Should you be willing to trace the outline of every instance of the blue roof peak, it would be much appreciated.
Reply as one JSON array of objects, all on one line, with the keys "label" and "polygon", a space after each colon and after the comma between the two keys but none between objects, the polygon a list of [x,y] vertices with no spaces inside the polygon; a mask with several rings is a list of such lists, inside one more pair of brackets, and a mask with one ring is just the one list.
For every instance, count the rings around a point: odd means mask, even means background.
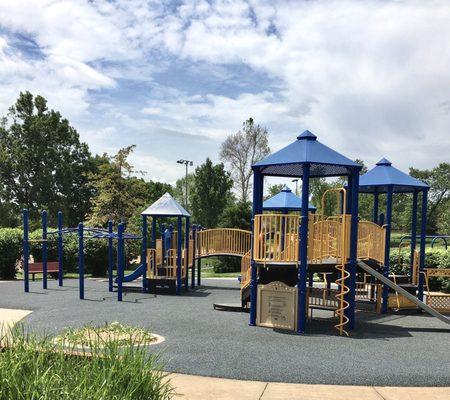
[{"label": "blue roof peak", "polygon": [[292,192],[292,190],[286,185],[282,188],[281,192]]},{"label": "blue roof peak", "polygon": [[312,133],[308,130],[305,130],[304,132],[300,134],[297,138],[299,140],[317,140],[317,136]]},{"label": "blue roof peak", "polygon": [[385,158],[383,158],[375,164],[378,166],[390,166],[393,164],[390,161]]}]

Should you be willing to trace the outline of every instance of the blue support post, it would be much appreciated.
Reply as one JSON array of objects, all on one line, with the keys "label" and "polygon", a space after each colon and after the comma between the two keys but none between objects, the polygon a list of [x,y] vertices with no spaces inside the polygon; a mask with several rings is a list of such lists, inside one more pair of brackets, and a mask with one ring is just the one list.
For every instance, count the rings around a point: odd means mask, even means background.
[{"label": "blue support post", "polygon": [[359,169],[354,169],[352,173],[353,176],[351,180],[352,184],[351,189],[351,215],[350,238],[349,259],[348,268],[349,276],[347,279],[347,284],[349,291],[346,296],[346,300],[350,306],[345,310],[345,314],[349,320],[348,325],[349,329],[354,329],[355,323],[355,304],[356,282],[356,265],[357,259],[358,225],[359,177]]},{"label": "blue support post", "polygon": [[42,253],[43,275],[43,289],[47,289],[47,248],[48,250],[47,241],[47,213],[44,209],[44,211],[42,211]]},{"label": "blue support post", "polygon": [[151,236],[151,248],[156,249],[156,218],[154,217],[152,217],[152,221]]},{"label": "blue support post", "polygon": [[[421,221],[420,244],[420,260],[419,271],[423,272],[425,265],[425,257],[426,235],[427,213],[428,189],[422,191],[422,198]],[[418,299],[423,301],[424,274],[419,272],[419,276]]]},{"label": "blue support post", "polygon": [[[251,260],[251,271],[250,294],[250,320],[249,324],[252,326],[256,326],[257,308],[257,296],[258,274],[256,262],[255,263],[252,247]],[[253,220],[255,216],[262,213],[263,185],[263,177],[260,171],[254,169],[253,174],[253,200],[252,223],[252,233],[254,236],[253,229]]]},{"label": "blue support post", "polygon": [[58,222],[57,220],[58,228],[58,240],[57,244],[58,260],[58,283],[61,288],[63,285],[63,235],[62,231],[63,227],[63,215],[61,211],[58,211]]},{"label": "blue support post", "polygon": [[353,176],[351,175],[349,175],[348,179],[346,195],[347,199],[346,198],[347,208],[345,211],[346,214],[351,214],[352,204],[352,196],[353,180]]},{"label": "blue support post", "polygon": [[189,246],[190,226],[190,218],[186,216],[185,225],[185,244],[184,248],[185,248],[184,260],[185,266],[185,275],[186,273],[184,285],[185,283],[185,290],[188,291],[189,289],[189,282],[188,278],[189,266]]},{"label": "blue support post", "polygon": [[113,279],[114,261],[113,240],[113,236],[112,238],[113,230],[113,223],[110,219],[110,221],[108,221],[108,231],[109,235],[108,240],[108,286],[109,292],[113,292]]},{"label": "blue support post", "polygon": [[197,264],[197,286],[201,286],[201,259],[202,258],[198,257]]},{"label": "blue support post", "polygon": [[306,284],[308,270],[307,259],[308,233],[308,217],[309,187],[310,165],[308,162],[303,165],[302,186],[302,200],[301,219],[300,232],[299,255],[300,261],[298,271],[298,281],[297,285],[298,293],[297,324],[297,334],[303,334],[306,330],[307,311]]},{"label": "blue support post", "polygon": [[147,222],[147,217],[146,215],[142,215],[142,243],[141,262],[144,266],[144,269],[142,279],[142,292],[147,292],[147,259],[147,233],[148,229]]},{"label": "blue support post", "polygon": [[182,257],[181,253],[182,249],[182,217],[178,215],[177,220],[177,253],[176,264],[177,262],[176,278],[177,282],[176,283],[176,294],[179,295],[181,290],[182,282],[181,269]]},{"label": "blue support post", "polygon": [[193,225],[192,228],[193,251],[192,258],[191,277],[191,287],[192,289],[195,288],[195,266],[196,246],[196,225]]},{"label": "blue support post", "polygon": [[[392,205],[393,189],[390,185],[387,192],[386,211],[386,241],[385,246],[384,269],[384,275],[389,278],[390,262],[390,247],[391,235],[392,213]],[[387,313],[388,307],[388,299],[389,289],[387,285],[383,285],[383,290],[382,297],[383,301],[382,308],[382,313]]]},{"label": "blue support post", "polygon": [[411,282],[413,279],[413,273],[414,255],[416,247],[417,225],[417,214],[418,196],[418,192],[415,190],[413,193],[412,217],[411,224],[411,233],[410,256],[410,276]]},{"label": "blue support post", "polygon": [[123,297],[123,287],[124,265],[124,241],[123,237],[124,229],[124,224],[120,223],[118,226],[118,239],[117,262],[117,285],[118,301],[122,301]]},{"label": "blue support post", "polygon": [[374,193],[373,212],[373,217],[372,219],[375,224],[378,224],[379,200],[379,193],[377,192]]},{"label": "blue support post", "polygon": [[23,263],[24,285],[24,291],[29,293],[29,214],[27,209],[23,209]]},{"label": "blue support post", "polygon": [[[165,224],[161,224],[160,228],[161,230],[161,240],[162,258],[162,264],[165,264],[166,260],[166,256],[165,239]],[[155,242],[155,250],[156,248],[156,240]]]},{"label": "blue support post", "polygon": [[78,253],[79,261],[79,297],[80,299],[84,299],[84,228],[83,223],[79,223],[78,228],[79,249]]}]

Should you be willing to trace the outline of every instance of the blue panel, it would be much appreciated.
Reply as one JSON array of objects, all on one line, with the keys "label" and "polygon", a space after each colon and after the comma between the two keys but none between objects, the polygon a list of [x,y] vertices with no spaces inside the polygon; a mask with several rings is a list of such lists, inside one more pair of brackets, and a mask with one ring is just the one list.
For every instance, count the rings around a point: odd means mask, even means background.
[{"label": "blue panel", "polygon": [[[285,186],[281,192],[263,202],[263,209],[267,211],[280,211],[284,212],[295,211],[300,211],[302,206],[302,202],[301,198],[292,193],[291,189]],[[317,209],[313,205],[309,204],[308,207],[310,211],[314,211]]]},{"label": "blue panel", "polygon": [[318,141],[315,135],[307,130],[297,137],[296,141],[258,162],[253,165],[253,169],[259,169],[264,175],[281,176],[295,176],[299,177],[303,176],[303,164],[308,163],[310,166],[309,177],[328,176],[338,176],[347,175],[351,172],[349,168],[360,168],[360,165]]},{"label": "blue panel", "polygon": [[359,191],[363,193],[371,193],[375,192],[382,193],[387,193],[389,187],[393,187],[393,192],[397,193],[401,192],[406,193],[429,188],[427,184],[403,172],[392,166],[391,162],[384,158],[377,163],[375,167],[360,177]]}]

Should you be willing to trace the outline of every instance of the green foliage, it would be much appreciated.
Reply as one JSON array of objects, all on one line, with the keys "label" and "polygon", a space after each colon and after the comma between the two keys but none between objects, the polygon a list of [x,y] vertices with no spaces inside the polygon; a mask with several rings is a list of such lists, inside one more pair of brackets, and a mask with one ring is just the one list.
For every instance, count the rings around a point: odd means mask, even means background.
[{"label": "green foliage", "polygon": [[196,168],[195,173],[195,184],[191,191],[192,205],[193,214],[196,222],[205,227],[211,228],[216,227],[225,208],[230,200],[231,193],[230,191],[233,183],[228,173],[224,169],[224,164],[218,164],[214,165],[208,157],[204,164]]},{"label": "green foliage", "polygon": [[6,217],[1,224],[14,224],[18,219],[11,218],[13,214],[18,215],[21,208],[29,208],[31,219],[39,219],[39,209],[47,208],[50,218],[56,218],[57,210],[61,210],[66,214],[66,223],[73,224],[83,219],[89,209],[90,190],[87,185],[87,173],[92,170],[93,166],[87,144],[80,142],[78,132],[56,111],[47,109],[46,100],[40,96],[33,96],[30,92],[21,93],[15,104],[0,124],[0,154],[2,162],[0,173],[0,208]]},{"label": "green foliage", "polygon": [[[428,219],[427,224],[430,231],[434,232],[438,231],[439,227],[448,227],[450,223],[448,220],[449,216],[448,210],[450,206],[450,163],[440,163],[439,165],[430,170],[421,170],[413,168],[410,168],[410,175],[419,179],[425,182],[430,186],[429,195],[428,214],[427,212]],[[441,233],[450,233],[449,231],[441,231]],[[441,220],[444,216],[447,220]]]},{"label": "green foliage", "polygon": [[173,195],[176,200],[187,210],[192,210],[192,191],[195,185],[195,174],[190,172],[187,176],[187,194],[188,192],[187,201],[186,205],[186,177],[184,176],[176,181],[175,187],[173,190]]},{"label": "green foliage", "polygon": [[17,261],[19,260],[22,253],[22,232],[20,229],[12,228],[0,228],[0,280],[13,279],[15,278]]},{"label": "green foliage", "polygon": [[92,200],[92,210],[89,216],[89,224],[96,226],[106,226],[109,220],[126,222],[131,216],[137,205],[136,202],[135,192],[139,190],[138,183],[129,179],[134,170],[133,166],[127,161],[135,146],[129,146],[119,150],[117,154],[111,157],[105,155],[103,156],[106,161],[99,165],[97,172],[89,175],[90,183],[94,194]]},{"label": "green foliage", "polygon": [[[410,252],[408,248],[406,248],[399,252],[396,248],[391,250],[390,259],[390,272],[394,274],[405,275],[409,275],[410,267]],[[444,268],[442,269],[450,268],[450,250],[446,250],[442,248],[439,249],[427,247],[425,253],[425,267],[428,268]],[[430,278],[430,289],[432,290],[450,292],[450,278]]]},{"label": "green foliage", "polygon": [[[39,339],[23,331],[15,330],[9,339],[0,339],[3,350],[0,356],[0,398],[23,400],[29,399],[52,400],[81,400],[98,399],[121,400],[164,400],[172,398],[172,390],[166,374],[161,369],[160,362],[157,355],[149,355],[139,341],[130,341],[129,345],[124,347],[114,340],[108,340],[100,346],[95,342],[90,346],[88,356],[78,355],[69,355],[62,351],[63,347],[54,343],[50,338]],[[97,331],[93,337],[99,337],[101,332]]]},{"label": "green foliage", "polygon": [[247,230],[251,230],[251,223],[252,213],[251,204],[248,202],[239,202],[237,203],[230,203],[225,209],[221,217],[220,224],[221,227],[236,228]]},{"label": "green foliage", "polygon": [[213,267],[214,271],[214,273],[222,273],[237,272],[241,271],[241,259],[240,257],[222,256],[223,257],[218,257],[217,263],[215,263]]},{"label": "green foliage", "polygon": [[268,193],[265,197],[265,200],[270,198],[276,195],[281,192],[281,191],[285,185],[281,184],[272,184],[274,185],[270,185],[268,189]]}]

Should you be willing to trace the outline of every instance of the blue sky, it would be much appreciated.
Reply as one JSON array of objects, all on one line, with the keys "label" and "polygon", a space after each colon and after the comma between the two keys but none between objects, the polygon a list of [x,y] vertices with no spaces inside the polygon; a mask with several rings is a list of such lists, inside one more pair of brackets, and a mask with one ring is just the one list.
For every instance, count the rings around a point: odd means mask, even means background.
[{"label": "blue sky", "polygon": [[352,158],[361,158],[371,165],[384,156],[404,170],[412,165],[422,168],[431,167],[440,161],[449,161],[450,147],[450,3],[446,1],[262,1],[148,1],[17,0],[0,4],[0,111],[3,116],[22,89],[47,97],[50,107],[61,110],[95,153],[112,152],[131,144],[138,145],[132,159],[138,169],[147,171],[147,178],[173,183],[184,171],[175,161],[180,158],[192,159],[198,166],[208,155],[217,162],[219,148],[226,135],[238,131],[243,121],[250,116],[269,130],[271,149],[276,150],[293,140],[299,132],[308,129],[316,133],[321,141]]}]

